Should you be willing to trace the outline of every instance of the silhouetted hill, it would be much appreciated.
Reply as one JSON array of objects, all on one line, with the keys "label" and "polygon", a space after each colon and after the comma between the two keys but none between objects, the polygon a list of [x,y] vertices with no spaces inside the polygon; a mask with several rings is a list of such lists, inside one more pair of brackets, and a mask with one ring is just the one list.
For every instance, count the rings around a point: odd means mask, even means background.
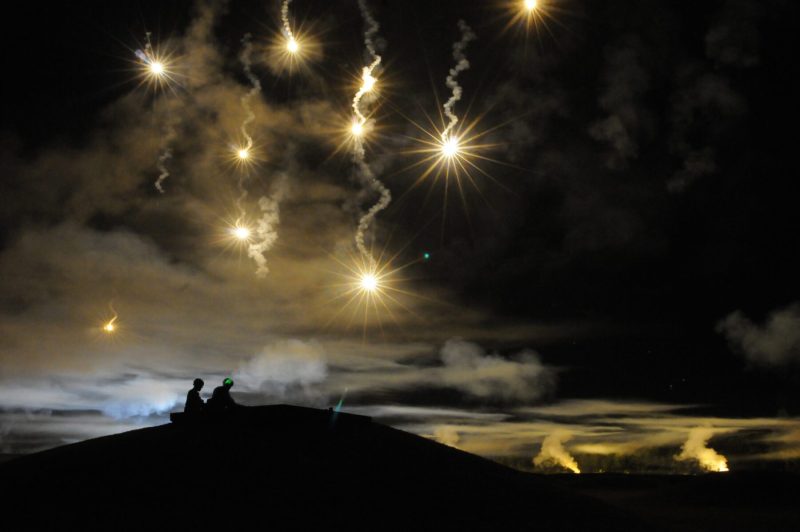
[{"label": "silhouetted hill", "polygon": [[303,530],[638,530],[640,522],[599,501],[558,488],[552,479],[522,473],[455,449],[355,416],[292,406],[246,408],[227,419],[195,424],[171,424],[95,439],[16,459],[0,466],[4,521],[23,518],[23,529],[59,528],[64,530],[103,528],[109,530],[219,527],[224,529]]}]

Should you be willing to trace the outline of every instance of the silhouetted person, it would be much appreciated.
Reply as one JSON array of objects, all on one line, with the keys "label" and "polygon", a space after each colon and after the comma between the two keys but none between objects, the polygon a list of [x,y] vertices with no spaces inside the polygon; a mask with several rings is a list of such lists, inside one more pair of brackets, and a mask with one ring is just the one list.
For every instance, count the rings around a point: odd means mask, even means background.
[{"label": "silhouetted person", "polygon": [[204,385],[204,380],[198,378],[193,381],[193,388],[188,391],[184,409],[184,413],[192,415],[196,415],[203,411],[205,404],[200,396],[200,392]]},{"label": "silhouetted person", "polygon": [[230,390],[234,383],[231,378],[225,378],[223,381],[223,385],[214,389],[213,393],[206,406],[208,410],[216,412],[225,411],[230,411],[238,406],[230,395]]}]

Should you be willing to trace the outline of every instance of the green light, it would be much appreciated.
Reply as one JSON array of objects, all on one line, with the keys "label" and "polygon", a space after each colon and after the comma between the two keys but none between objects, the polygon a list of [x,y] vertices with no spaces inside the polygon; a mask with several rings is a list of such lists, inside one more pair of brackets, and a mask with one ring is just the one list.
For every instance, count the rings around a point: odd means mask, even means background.
[{"label": "green light", "polygon": [[431,258],[431,254],[428,252],[424,252],[423,255],[423,259],[427,261],[428,260]]},{"label": "green light", "polygon": [[227,386],[228,385],[232,386],[233,384],[233,382],[231,378],[225,378],[223,382],[223,384]]}]

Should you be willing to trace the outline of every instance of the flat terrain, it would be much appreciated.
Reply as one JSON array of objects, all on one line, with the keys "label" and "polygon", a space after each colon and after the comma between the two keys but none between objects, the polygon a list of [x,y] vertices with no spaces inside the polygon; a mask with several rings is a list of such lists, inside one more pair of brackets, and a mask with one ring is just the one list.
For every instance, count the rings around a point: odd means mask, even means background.
[{"label": "flat terrain", "polygon": [[671,475],[635,475],[611,474],[557,475],[554,480],[566,489],[594,497],[670,530],[695,531],[796,531],[800,530],[800,477],[795,474],[757,472],[733,473],[691,476]]}]

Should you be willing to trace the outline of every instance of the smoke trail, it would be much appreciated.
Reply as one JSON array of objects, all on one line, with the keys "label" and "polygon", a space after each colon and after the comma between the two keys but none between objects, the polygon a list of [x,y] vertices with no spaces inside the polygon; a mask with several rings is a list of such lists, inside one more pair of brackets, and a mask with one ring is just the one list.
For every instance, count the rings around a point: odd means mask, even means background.
[{"label": "smoke trail", "polygon": [[264,254],[273,247],[278,238],[277,227],[280,221],[280,203],[286,195],[288,190],[288,180],[286,175],[281,175],[272,187],[272,192],[270,196],[262,196],[258,202],[261,213],[253,232],[252,241],[248,247],[248,256],[256,262],[257,266],[256,275],[262,278],[266,276],[269,271]]},{"label": "smoke trail", "polygon": [[461,31],[461,39],[453,45],[453,56],[456,61],[456,65],[450,69],[449,73],[446,79],[446,86],[452,90],[451,96],[443,106],[445,114],[449,121],[442,134],[442,140],[447,141],[450,132],[458,121],[458,117],[454,114],[453,109],[455,105],[462,97],[462,89],[457,80],[459,73],[469,68],[470,64],[466,57],[465,52],[467,46],[470,41],[476,39],[476,35],[464,20],[458,20],[458,26]]},{"label": "smoke trail", "polygon": [[361,100],[366,93],[370,91],[375,81],[373,74],[374,70],[380,65],[382,58],[377,52],[374,40],[379,30],[379,25],[372,15],[368,8],[365,0],[359,0],[359,7],[367,26],[364,36],[365,44],[367,50],[371,58],[368,66],[363,67],[362,72],[362,85],[354,97],[352,105],[354,112],[358,118],[360,124],[363,125],[366,119],[360,108],[360,104]]},{"label": "smoke trail", "polygon": [[[241,135],[245,139],[245,143],[240,149],[249,153],[253,146],[253,140],[248,130],[248,126],[255,120],[255,114],[251,107],[250,102],[253,97],[260,93],[261,89],[261,85],[259,80],[253,73],[251,68],[252,62],[251,58],[252,54],[252,34],[246,33],[241,41],[243,47],[241,52],[239,58],[243,66],[243,70],[252,87],[246,94],[241,97],[240,101],[245,113],[245,118],[242,123],[240,129]],[[246,176],[243,172],[239,177],[238,184],[240,195],[237,199],[236,204],[243,216],[244,212],[242,204],[247,195],[247,191],[244,185]]]},{"label": "smoke trail", "polygon": [[714,472],[727,472],[729,470],[726,458],[707,446],[708,440],[714,435],[714,430],[710,427],[695,427],[689,431],[688,439],[683,445],[681,449],[681,453],[675,456],[677,461],[696,460],[704,470]]},{"label": "smoke trail", "polygon": [[172,157],[172,150],[171,145],[176,136],[176,129],[177,121],[173,116],[171,112],[167,108],[167,115],[165,127],[165,133],[161,143],[161,152],[158,158],[157,167],[160,173],[155,183],[155,187],[161,194],[165,193],[163,182],[171,175],[167,167],[167,163]]},{"label": "smoke trail", "polygon": [[292,32],[288,17],[289,13],[289,5],[292,0],[284,0],[281,7],[281,18],[283,25],[283,29],[286,36],[290,41],[294,41],[294,36]]},{"label": "smoke trail", "polygon": [[[365,235],[378,213],[388,207],[391,201],[391,193],[376,177],[370,167],[366,164],[363,140],[362,136],[355,136],[354,161],[357,166],[358,176],[363,185],[378,193],[381,198],[360,218],[355,238],[357,248],[362,255],[369,259],[371,267],[375,268],[375,260],[367,249],[365,242]],[[364,35],[365,47],[371,59],[368,66],[363,67],[362,74],[362,84],[353,99],[352,107],[360,126],[364,125],[367,119],[361,108],[362,97],[373,88],[375,81],[373,74],[376,68],[380,65],[382,58],[377,52],[375,38],[379,29],[379,25],[367,7],[366,0],[359,0],[359,7],[367,27]]]},{"label": "smoke trail", "polygon": [[571,471],[576,474],[581,472],[574,458],[567,452],[563,446],[563,442],[568,441],[572,436],[568,431],[558,430],[544,438],[540,452],[533,460],[533,464],[540,467],[546,465],[552,464],[560,466]]}]

